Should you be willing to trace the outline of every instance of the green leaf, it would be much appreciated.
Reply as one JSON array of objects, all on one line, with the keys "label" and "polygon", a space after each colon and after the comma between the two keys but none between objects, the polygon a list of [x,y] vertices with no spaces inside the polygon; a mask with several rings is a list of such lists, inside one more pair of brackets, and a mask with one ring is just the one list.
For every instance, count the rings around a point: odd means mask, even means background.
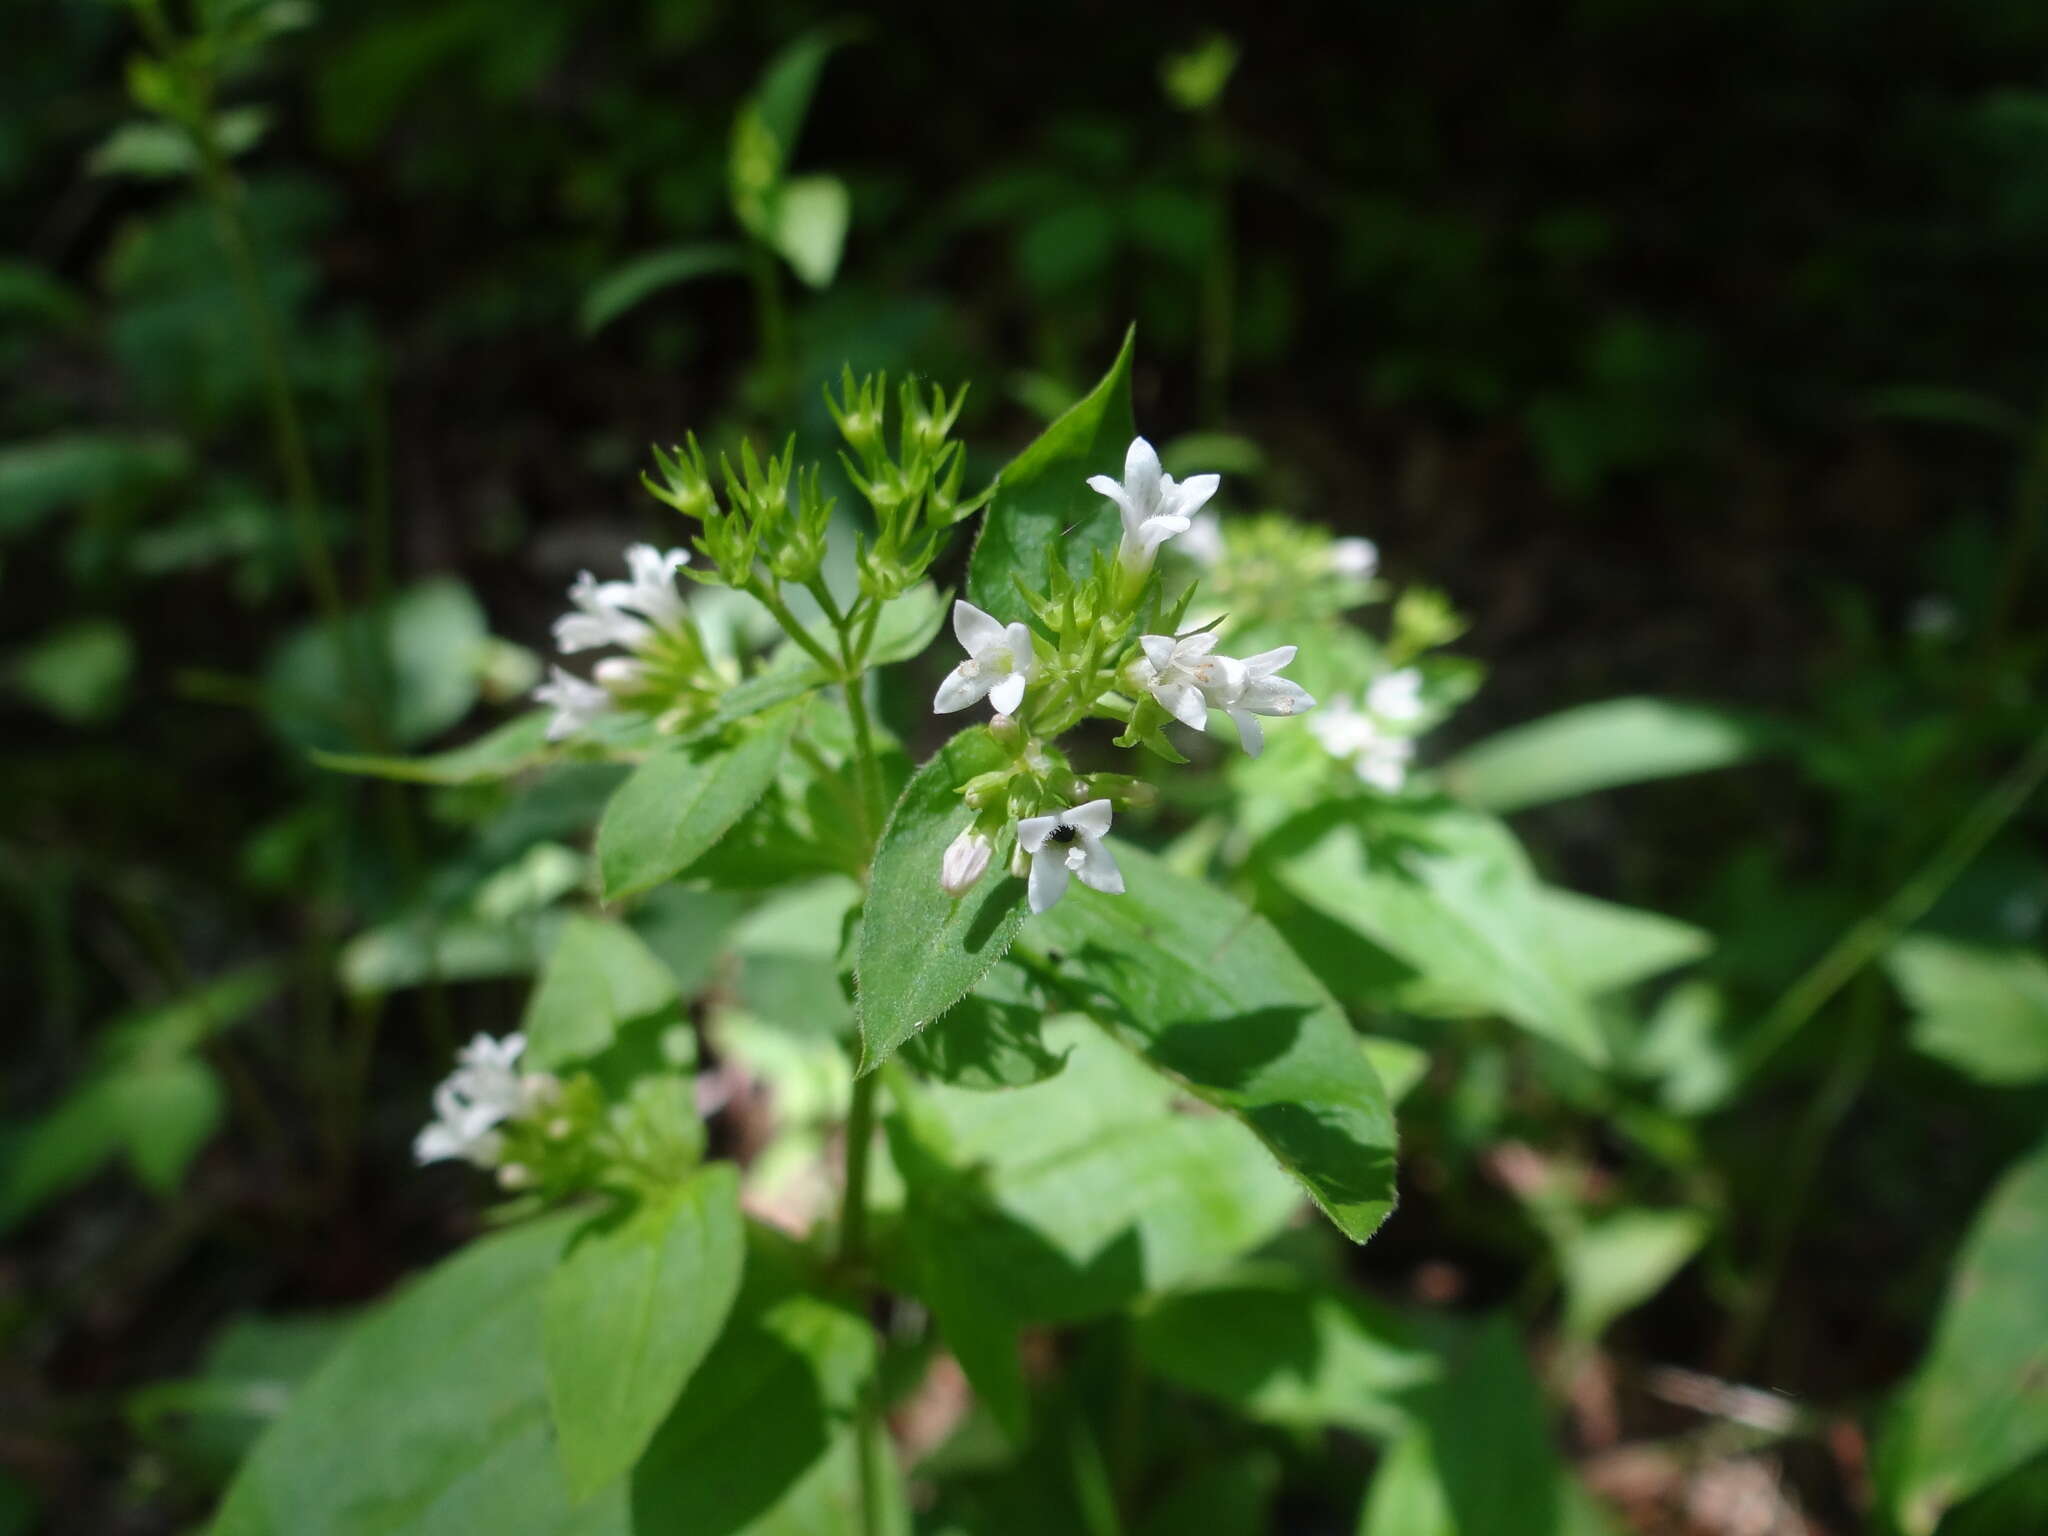
[{"label": "green leaf", "polygon": [[[941,1337],[956,1358],[975,1393],[1013,1445],[1021,1445],[1028,1435],[1028,1395],[1018,1350],[1018,1322],[988,1294],[976,1272],[970,1253],[952,1242],[920,1240],[915,1247],[916,1291],[930,1310]],[[921,1239],[928,1235],[921,1222],[911,1229]]]},{"label": "green leaf", "polygon": [[596,849],[604,898],[610,901],[645,890],[673,878],[711,848],[769,787],[801,706],[792,702],[760,715],[740,737],[670,744],[658,750],[638,768],[607,804],[598,831]]},{"label": "green leaf", "polygon": [[185,1058],[125,1071],[109,1081],[112,1099],[111,1109],[121,1127],[130,1162],[143,1185],[161,1196],[176,1189],[192,1159],[218,1127],[224,1110],[224,1095],[212,1069],[199,1060]]},{"label": "green leaf", "polygon": [[579,1219],[565,1214],[481,1239],[430,1272],[361,1324],[320,1368],[257,1446],[226,1494],[212,1536],[448,1536],[487,1531],[496,1536],[627,1536],[632,1529],[623,1482],[579,1507],[572,1503],[551,1440],[543,1357],[543,1291]]},{"label": "green leaf", "polygon": [[911,1036],[901,1047],[904,1058],[925,1076],[965,1088],[998,1089],[1024,1086],[1050,1078],[1064,1067],[1065,1057],[1052,1051],[1043,1041],[1041,1027],[1047,1011],[1045,999],[1020,967],[1002,962],[989,972],[973,991],[932,1026]]},{"label": "green leaf", "polygon": [[1113,552],[1122,531],[1117,507],[1085,484],[1097,472],[1121,479],[1126,451],[1137,434],[1131,398],[1131,373],[1136,328],[1128,332],[1113,365],[1095,388],[1058,418],[998,474],[970,564],[967,589],[971,602],[1008,622],[1029,619],[1015,587],[1016,579],[1038,591],[1054,555],[1077,581],[1088,575],[1095,555]]},{"label": "green leaf", "polygon": [[1985,1083],[2014,1086],[2048,1079],[2048,963],[2034,949],[1982,947],[1928,934],[1913,934],[1894,944],[1887,959],[1888,969],[1913,1010],[1912,1039],[1916,1048]]},{"label": "green leaf", "polygon": [[454,724],[472,707],[478,695],[480,665],[488,637],[482,610],[467,587],[452,579],[435,579],[400,593],[383,607],[352,614],[341,629],[319,624],[302,629],[279,648],[264,676],[265,706],[277,731],[306,750],[360,751],[363,690],[370,690],[377,703],[375,715],[393,745],[420,743]]},{"label": "green leaf", "polygon": [[1574,708],[1497,734],[1466,750],[1441,770],[1442,783],[1460,799],[1483,810],[1502,814],[1615,786],[1727,767],[1756,755],[1766,743],[1757,726],[1720,711],[1639,696]]},{"label": "green leaf", "polygon": [[1413,1423],[1401,1396],[1438,1376],[1439,1362],[1391,1312],[1363,1297],[1322,1288],[1279,1266],[1256,1266],[1211,1287],[1170,1294],[1145,1307],[1137,1320],[1136,1345],[1147,1364],[1167,1380],[1222,1401],[1253,1420],[1302,1431],[1338,1426],[1375,1438],[1395,1438]]},{"label": "green leaf", "polygon": [[539,709],[504,722],[477,739],[455,748],[416,758],[314,751],[314,762],[330,770],[404,782],[449,786],[500,781],[549,761],[556,753],[545,736],[552,712]]},{"label": "green leaf", "polygon": [[832,175],[814,175],[785,179],[775,195],[771,243],[805,284],[820,289],[830,286],[838,268],[850,219],[850,194],[844,182]]},{"label": "green leaf", "polygon": [[888,1123],[889,1147],[906,1186],[907,1253],[946,1248],[964,1272],[953,1282],[1000,1322],[1073,1322],[1111,1313],[1139,1297],[1207,1274],[1273,1237],[1299,1209],[1299,1192],[1253,1135],[1229,1116],[1177,1112],[1174,1087],[1089,1024],[1068,1020],[1047,1027],[1048,1044],[1069,1054],[1067,1069],[1047,1082],[998,1094],[934,1086],[900,1094]]},{"label": "green leaf", "polygon": [[974,819],[957,792],[973,777],[998,767],[1007,757],[982,727],[961,731],[912,777],[892,811],[876,852],[856,961],[857,1000],[862,1072],[873,1071],[918,1030],[935,1022],[966,994],[1008,949],[1024,917],[1024,885],[995,868],[958,901],[946,895],[938,881],[943,851]]},{"label": "green leaf", "polygon": [[15,654],[11,669],[14,686],[57,717],[73,725],[101,724],[117,713],[123,703],[133,665],[133,645],[126,630],[109,619],[87,619],[49,633]]},{"label": "green leaf", "polygon": [[1539,921],[1547,936],[1550,962],[1572,989],[1589,998],[1616,991],[1701,958],[1712,949],[1712,938],[1705,930],[1654,912],[1606,902],[1546,884],[1534,892]]},{"label": "green leaf", "polygon": [[522,1028],[527,1038],[527,1061],[535,1070],[554,1070],[573,1062],[586,1061],[608,1049],[622,1027],[670,1008],[678,998],[674,975],[628,926],[580,914],[570,915],[526,1008]]},{"label": "green leaf", "polygon": [[1929,1349],[1879,1448],[1878,1481],[1884,1501],[1906,1536],[1929,1536],[1946,1511],[2048,1449],[2048,1194],[2048,1144],[2043,1144],[2006,1173],[1977,1215],[1951,1280]]},{"label": "green leaf", "polygon": [[[202,161],[189,133],[182,127],[162,121],[133,121],[117,127],[92,151],[87,168],[93,175],[121,175],[160,180],[199,174]],[[223,154],[231,160],[258,144],[269,126],[269,113],[263,108],[243,105],[217,114],[213,134]]]},{"label": "green leaf", "polygon": [[132,437],[100,433],[75,433],[0,446],[0,538],[29,532],[53,512],[163,485],[187,473],[191,454],[177,438]]},{"label": "green leaf", "polygon": [[[858,1529],[859,1472],[853,1420],[856,1402],[874,1367],[876,1334],[864,1317],[814,1295],[799,1294],[794,1264],[757,1231],[750,1246],[743,1289],[727,1327],[642,1458],[631,1479],[632,1528],[641,1536],[683,1528],[695,1536],[833,1536]],[[908,1520],[891,1458],[885,1455],[876,1469],[883,1536],[907,1536]]]},{"label": "green leaf", "polygon": [[1029,940],[1034,951],[1051,955],[1057,985],[1129,1047],[1206,1101],[1232,1113],[1253,1131],[1349,1238],[1365,1241],[1393,1209],[1395,1132],[1387,1096],[1339,1007],[1268,922],[1219,890],[1176,874],[1156,857],[1131,847],[1117,848],[1128,891],[1117,897],[1077,888],[1040,921]]},{"label": "green leaf", "polygon": [[1419,1427],[1397,1442],[1374,1476],[1358,1528],[1360,1536],[1564,1536],[1589,1528],[1577,1487],[1554,1449],[1541,1394],[1529,1371],[1513,1324],[1497,1316],[1453,1338],[1445,1350],[1439,1378],[1411,1395],[1409,1402]]},{"label": "green leaf", "polygon": [[1414,972],[1407,981],[1441,1000],[1473,1000],[1597,1065],[1605,1060],[1606,1046],[1588,1002],[1563,974],[1552,948],[1548,918],[1518,845],[1500,825],[1470,813],[1424,808],[1414,813],[1376,813],[1374,848],[1368,849],[1356,808],[1328,807],[1300,816],[1275,833],[1269,845],[1272,876],[1299,902],[1365,937]]},{"label": "green leaf", "polygon": [[1566,1300],[1564,1320],[1565,1332],[1582,1341],[1596,1340],[1614,1320],[1655,1296],[1706,1241],[1711,1224],[1697,1211],[1633,1209],[1611,1212],[1562,1237],[1557,1247]]},{"label": "green leaf", "polygon": [[580,1501],[631,1469],[721,1332],[739,1287],[744,1248],[737,1170],[730,1162],[708,1166],[685,1184],[655,1193],[619,1219],[601,1218],[578,1234],[547,1282],[543,1313],[543,1339],[549,1399],[564,1473],[572,1494]]},{"label": "green leaf", "polygon": [[612,270],[592,284],[585,295],[579,315],[584,335],[591,335],[661,290],[707,276],[744,271],[745,249],[735,245],[697,242],[680,245],[641,255]]}]

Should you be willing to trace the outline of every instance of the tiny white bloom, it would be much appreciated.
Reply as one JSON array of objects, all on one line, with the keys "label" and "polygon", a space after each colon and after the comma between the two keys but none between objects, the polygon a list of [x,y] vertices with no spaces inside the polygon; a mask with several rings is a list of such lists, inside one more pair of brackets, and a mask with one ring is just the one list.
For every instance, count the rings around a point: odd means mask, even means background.
[{"label": "tiny white bloom", "polygon": [[1348,760],[1361,780],[1387,793],[1395,793],[1403,786],[1414,751],[1413,739],[1388,733],[1372,712],[1358,708],[1349,698],[1340,697],[1308,722],[1311,731],[1331,755]]},{"label": "tiny white bloom", "polygon": [[1062,898],[1071,877],[1078,876],[1084,885],[1108,894],[1121,894],[1126,887],[1114,859],[1102,841],[1112,822],[1111,805],[1107,799],[1096,799],[1051,815],[1021,819],[1017,825],[1018,849],[1031,857],[1028,889],[1030,910],[1035,914],[1048,910]]},{"label": "tiny white bloom", "polygon": [[1361,537],[1348,537],[1335,540],[1329,551],[1329,567],[1333,573],[1362,580],[1371,578],[1378,569],[1379,553],[1375,542]]},{"label": "tiny white bloom", "polygon": [[1233,660],[1212,654],[1218,638],[1212,630],[1177,638],[1152,634],[1139,637],[1144,657],[1135,665],[1139,677],[1152,697],[1180,722],[1199,732],[1206,729],[1209,692],[1236,680]]},{"label": "tiny white bloom", "polygon": [[1382,675],[1368,687],[1364,706],[1369,713],[1388,723],[1405,724],[1419,719],[1425,710],[1421,695],[1422,677],[1418,670],[1411,667]]},{"label": "tiny white bloom", "polygon": [[653,636],[650,626],[630,613],[620,603],[623,583],[600,583],[588,570],[581,572],[568,591],[575,610],[557,618],[552,628],[558,648],[564,655],[611,645],[635,649]]},{"label": "tiny white bloom", "polygon": [[1219,658],[1214,680],[1203,689],[1209,703],[1225,710],[1237,728],[1242,746],[1248,755],[1256,757],[1263,749],[1264,736],[1258,717],[1290,717],[1314,709],[1316,700],[1297,684],[1276,674],[1296,657],[1297,646],[1281,646],[1244,659]]},{"label": "tiny white bloom", "polygon": [[555,712],[546,729],[546,738],[551,741],[560,739],[586,727],[608,711],[612,701],[606,689],[577,677],[558,666],[552,666],[550,680],[535,689],[532,696],[538,702],[551,707]]},{"label": "tiny white bloom", "polygon": [[1178,547],[1182,552],[1202,566],[1213,567],[1220,563],[1226,553],[1220,517],[1214,510],[1206,510],[1193,518],[1187,531],[1180,539]]},{"label": "tiny white bloom", "polygon": [[635,611],[658,626],[674,626],[684,617],[683,601],[675,583],[676,573],[690,562],[689,551],[680,548],[663,551],[651,545],[642,543],[630,546],[626,551],[630,580],[604,584],[604,590],[615,605]]},{"label": "tiny white bloom", "polygon": [[981,880],[992,858],[993,846],[991,839],[972,828],[961,832],[943,853],[940,880],[941,888],[950,896],[957,898],[963,895]]},{"label": "tiny white bloom", "polygon": [[505,1121],[550,1101],[559,1093],[559,1082],[549,1074],[521,1074],[516,1067],[526,1041],[517,1032],[498,1041],[480,1033],[458,1052],[456,1069],[434,1089],[433,1101],[435,1117],[416,1137],[413,1150],[420,1164],[457,1157],[484,1168],[495,1167],[503,1152],[503,1137],[496,1128]]},{"label": "tiny white bloom", "polygon": [[1118,504],[1124,529],[1117,559],[1129,571],[1149,570],[1160,543],[1189,530],[1194,516],[1221,486],[1218,474],[1195,475],[1180,484],[1163,472],[1157,454],[1147,440],[1138,436],[1129,446],[1122,483],[1106,475],[1091,476],[1088,486]]},{"label": "tiny white bloom", "polygon": [[1020,622],[1006,625],[973,605],[960,599],[953,607],[953,628],[968,657],[943,679],[932,704],[935,713],[949,713],[964,709],[986,697],[1004,715],[1013,715],[1021,705],[1027,684],[1037,669],[1030,629]]}]

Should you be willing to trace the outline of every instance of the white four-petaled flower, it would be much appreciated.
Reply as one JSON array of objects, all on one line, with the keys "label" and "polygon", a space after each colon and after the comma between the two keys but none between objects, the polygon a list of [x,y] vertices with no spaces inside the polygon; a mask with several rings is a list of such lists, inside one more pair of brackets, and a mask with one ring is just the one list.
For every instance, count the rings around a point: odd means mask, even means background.
[{"label": "white four-petaled flower", "polygon": [[1070,877],[1078,877],[1084,885],[1107,894],[1121,894],[1125,887],[1118,865],[1102,841],[1111,826],[1112,814],[1109,799],[1096,799],[1051,815],[1021,819],[1017,824],[1018,847],[1031,858],[1028,886],[1029,908],[1035,914],[1048,910],[1064,896]]},{"label": "white four-petaled flower", "polygon": [[458,1052],[456,1069],[434,1089],[435,1118],[417,1136],[412,1150],[419,1163],[458,1158],[484,1168],[494,1167],[503,1154],[503,1138],[498,1126],[551,1100],[559,1088],[557,1080],[548,1074],[518,1072],[517,1063],[526,1043],[522,1034],[515,1033],[497,1041],[481,1033]]},{"label": "white four-petaled flower", "polygon": [[1263,731],[1257,717],[1298,715],[1314,708],[1315,699],[1291,680],[1274,675],[1293,660],[1298,648],[1287,645],[1241,659],[1214,654],[1215,634],[1204,632],[1177,639],[1167,636],[1142,636],[1139,641],[1145,655],[1138,664],[1139,675],[1154,699],[1178,720],[1196,730],[1205,730],[1210,706],[1226,710],[1236,727],[1246,754],[1257,757],[1263,746]]},{"label": "white four-petaled flower", "polygon": [[[1391,733],[1384,722],[1392,717],[1373,708],[1373,689],[1368,690],[1366,709],[1360,709],[1350,698],[1340,697],[1309,721],[1309,728],[1331,755],[1348,760],[1360,779],[1387,794],[1398,792],[1402,787],[1415,750],[1413,738]],[[1384,694],[1383,700],[1405,705],[1407,686]],[[1396,673],[1378,680],[1383,683],[1402,674]],[[1415,713],[1422,707],[1417,701]]]},{"label": "white four-petaled flower", "polygon": [[999,713],[1014,714],[1022,704],[1027,684],[1037,669],[1031,632],[1022,622],[1003,626],[1002,622],[962,599],[953,606],[953,632],[968,656],[941,682],[932,705],[936,713],[953,713],[988,697]]},{"label": "white four-petaled flower", "polygon": [[[672,629],[686,619],[682,599],[675,585],[675,573],[689,563],[689,552],[679,549],[664,551],[647,544],[634,544],[626,550],[629,580],[600,582],[588,571],[581,572],[568,591],[573,610],[557,618],[552,628],[558,649],[565,655],[612,645],[640,653],[664,630]],[[608,687],[630,688],[645,673],[645,663],[630,657],[611,657],[600,661],[594,670],[598,684],[585,683],[556,666],[549,680],[534,691],[534,699],[555,709],[546,734],[554,741],[587,726],[610,705]]]},{"label": "white four-petaled flower", "polygon": [[1418,670],[1412,667],[1381,675],[1368,688],[1365,701],[1366,711],[1384,721],[1397,724],[1411,723],[1422,716],[1425,706],[1421,696],[1422,678]]},{"label": "white four-petaled flower", "polygon": [[1147,440],[1138,436],[1127,449],[1124,479],[1120,482],[1106,475],[1091,476],[1088,486],[1118,504],[1124,529],[1117,557],[1126,571],[1148,571],[1162,542],[1187,531],[1194,516],[1221,486],[1218,474],[1199,474],[1179,483],[1162,471],[1158,456]]},{"label": "white four-petaled flower", "polygon": [[558,740],[588,726],[610,709],[611,696],[605,688],[579,678],[557,665],[552,667],[549,680],[534,689],[533,699],[555,710],[545,732],[548,741]]}]

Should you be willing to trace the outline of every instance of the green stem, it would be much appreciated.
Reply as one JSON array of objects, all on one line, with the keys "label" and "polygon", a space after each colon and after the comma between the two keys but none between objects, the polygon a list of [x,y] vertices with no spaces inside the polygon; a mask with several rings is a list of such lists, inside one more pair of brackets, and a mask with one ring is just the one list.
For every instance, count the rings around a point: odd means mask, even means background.
[{"label": "green stem", "polygon": [[791,402],[792,390],[787,319],[775,257],[766,245],[757,240],[749,240],[749,274],[754,292],[758,341],[772,409],[778,415],[787,416]]},{"label": "green stem", "polygon": [[[846,1132],[846,1170],[840,1215],[838,1261],[842,1272],[852,1278],[864,1298],[870,1289],[865,1276],[867,1257],[867,1195],[871,1147],[875,1129],[875,1101],[880,1078],[872,1073],[855,1079]],[[882,1525],[880,1505],[882,1438],[878,1343],[877,1369],[861,1387],[856,1412],[856,1451],[862,1536],[880,1536]]]},{"label": "green stem", "polygon": [[855,736],[856,766],[862,795],[864,837],[871,847],[879,834],[879,819],[884,810],[879,763],[872,726],[864,694],[863,678],[857,675],[847,679],[843,686],[849,716]]},{"label": "green stem", "polygon": [[830,676],[837,678],[844,676],[844,665],[841,659],[834,656],[800,624],[771,585],[756,579],[744,588],[762,602],[790,638],[824,667]]},{"label": "green stem", "polygon": [[1983,848],[2024,805],[2048,773],[2048,731],[2037,737],[2024,760],[1975,804],[1923,866],[1882,905],[1853,926],[1781,996],[1747,1042],[1736,1065],[1735,1081],[1746,1081],[1797,1033],[1822,1006],[1931,907]]}]

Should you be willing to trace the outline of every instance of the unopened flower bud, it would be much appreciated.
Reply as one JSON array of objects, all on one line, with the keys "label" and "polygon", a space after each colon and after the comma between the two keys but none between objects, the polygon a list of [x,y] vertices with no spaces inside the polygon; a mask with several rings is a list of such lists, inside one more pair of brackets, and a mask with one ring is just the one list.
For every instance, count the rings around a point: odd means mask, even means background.
[{"label": "unopened flower bud", "polygon": [[1000,744],[1006,747],[1013,747],[1021,740],[1022,730],[1014,716],[1006,713],[996,713],[989,722],[988,729],[992,737]]},{"label": "unopened flower bud", "polygon": [[942,858],[940,885],[947,894],[955,898],[962,896],[982,878],[992,858],[993,843],[985,834],[970,828],[961,833],[947,848]]}]

